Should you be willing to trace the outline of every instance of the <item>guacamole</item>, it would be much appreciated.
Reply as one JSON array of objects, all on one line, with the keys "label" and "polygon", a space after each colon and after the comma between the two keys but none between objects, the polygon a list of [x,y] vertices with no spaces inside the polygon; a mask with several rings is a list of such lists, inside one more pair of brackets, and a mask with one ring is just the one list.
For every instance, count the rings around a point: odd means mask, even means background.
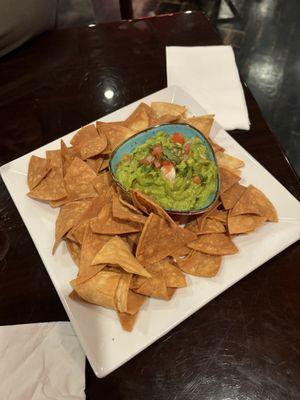
[{"label": "guacamole", "polygon": [[150,138],[144,143],[138,146],[130,153],[123,156],[116,170],[116,177],[122,186],[127,190],[133,188],[141,191],[150,197],[164,208],[170,210],[187,211],[199,209],[206,203],[208,198],[217,188],[217,168],[215,162],[208,159],[207,150],[198,137],[188,138],[179,132],[172,135],[167,135],[164,131],[160,131]]}]

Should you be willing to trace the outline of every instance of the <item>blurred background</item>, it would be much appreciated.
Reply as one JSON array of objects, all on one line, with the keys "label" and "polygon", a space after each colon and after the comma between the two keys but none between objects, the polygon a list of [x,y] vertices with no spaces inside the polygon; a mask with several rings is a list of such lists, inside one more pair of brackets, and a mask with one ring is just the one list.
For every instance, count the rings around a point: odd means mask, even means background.
[{"label": "blurred background", "polygon": [[[221,36],[223,43],[232,45],[235,51],[236,59],[241,75],[256,99],[270,128],[275,135],[299,177],[300,174],[300,115],[299,111],[300,73],[300,0],[170,0],[48,0],[55,3],[57,8],[53,24],[56,29],[88,25],[125,19],[145,17],[168,13],[199,10],[205,13]],[[0,0],[0,5],[4,2],[17,0]]]}]

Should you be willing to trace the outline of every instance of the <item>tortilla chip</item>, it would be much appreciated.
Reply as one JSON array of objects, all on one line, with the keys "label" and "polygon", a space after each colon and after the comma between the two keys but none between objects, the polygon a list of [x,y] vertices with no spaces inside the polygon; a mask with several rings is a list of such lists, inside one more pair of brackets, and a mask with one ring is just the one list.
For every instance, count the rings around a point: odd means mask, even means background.
[{"label": "tortilla chip", "polygon": [[73,237],[73,240],[77,241],[80,245],[82,243],[85,230],[86,227],[90,220],[98,215],[100,211],[104,205],[107,201],[107,199],[99,196],[99,197],[91,199],[90,200],[90,204],[88,208],[85,213],[81,216],[80,220],[78,220],[76,225],[72,228],[70,232]]},{"label": "tortilla chip", "polygon": [[243,186],[238,183],[236,183],[227,190],[225,192],[221,193],[220,197],[224,208],[227,210],[231,209],[234,206],[246,189],[247,188]]},{"label": "tortilla chip", "polygon": [[97,128],[100,136],[101,135],[105,135],[107,139],[108,143],[108,147],[107,147],[106,151],[103,152],[103,154],[108,154],[112,152],[115,148],[125,140],[133,135],[135,132],[128,128],[127,127],[115,124],[107,124],[103,125],[99,125]]},{"label": "tortilla chip", "polygon": [[90,227],[89,222],[85,228],[85,230],[81,248],[81,253],[80,260],[78,277],[82,278],[91,276],[95,274],[105,266],[100,266],[99,267],[92,266],[92,262],[96,255],[111,238],[110,236],[105,235],[101,235],[93,233]]},{"label": "tortilla chip", "polygon": [[221,233],[214,233],[208,234],[200,235],[198,239],[193,242],[188,244],[189,248],[199,251],[203,253],[214,255],[221,255],[234,254],[238,252],[237,248],[228,235]]},{"label": "tortilla chip", "polygon": [[222,222],[219,221],[215,219],[206,218],[198,234],[220,233],[221,233],[225,232],[225,228]]},{"label": "tortilla chip", "polygon": [[143,215],[134,207],[120,198],[116,196],[113,196],[112,203],[112,209],[113,217],[123,220],[131,222],[135,222],[143,224],[145,224],[147,218]]},{"label": "tortilla chip", "polygon": [[67,239],[65,239],[67,248],[75,264],[79,267],[80,260],[80,256],[81,248],[78,244],[71,240]]},{"label": "tortilla chip", "polygon": [[264,193],[252,185],[249,185],[243,193],[240,198],[234,206],[231,213],[232,216],[243,214],[255,214],[266,218],[268,221],[277,222],[278,218],[276,210],[270,200],[266,197]]},{"label": "tortilla chip", "polygon": [[136,250],[140,236],[140,232],[136,232],[138,233],[130,233],[126,235],[127,242],[132,252],[135,256]]},{"label": "tortilla chip", "polygon": [[164,115],[180,116],[184,114],[186,112],[187,108],[184,106],[173,103],[163,102],[152,102],[151,105],[152,110],[153,110],[158,118],[162,117]]},{"label": "tortilla chip", "polygon": [[132,290],[129,290],[128,295],[127,311],[126,313],[122,313],[118,312],[118,315],[122,328],[127,331],[132,331],[139,310],[146,298],[146,297],[133,292]]},{"label": "tortilla chip", "polygon": [[178,260],[177,263],[181,269],[186,273],[192,275],[206,277],[212,277],[216,275],[219,270],[221,265],[221,261],[222,257],[219,255],[214,255],[204,254],[200,252],[193,251],[190,256],[183,260]]},{"label": "tortilla chip", "polygon": [[[100,134],[96,137],[88,140],[85,140],[79,143],[78,148],[80,151],[81,159],[85,160],[88,158],[94,157],[102,153],[106,148],[108,143],[107,138],[105,134],[101,132],[98,133]],[[95,127],[95,131],[98,132],[96,129]]]},{"label": "tortilla chip", "polygon": [[46,152],[46,159],[50,161],[53,168],[54,167],[61,168],[62,170],[62,158],[61,151],[59,150],[49,150],[47,151]]},{"label": "tortilla chip", "polygon": [[28,168],[27,182],[30,190],[33,190],[45,177],[49,172],[51,169],[51,164],[49,160],[35,156],[31,156]]},{"label": "tortilla chip", "polygon": [[175,261],[180,258],[188,256],[192,251],[191,249],[186,246],[182,246],[181,248],[177,249],[170,255]]},{"label": "tortilla chip", "polygon": [[261,216],[250,214],[245,214],[241,215],[233,216],[229,213],[228,218],[228,230],[230,234],[238,234],[247,233],[253,231],[263,224],[266,220],[266,218]]},{"label": "tortilla chip", "polygon": [[93,260],[92,265],[103,264],[111,264],[118,265],[126,271],[130,273],[141,275],[148,278],[150,275],[144,268],[137,259],[133,256],[127,243],[126,243],[119,237],[113,237],[108,241],[96,255]]},{"label": "tortilla chip", "polygon": [[83,142],[90,141],[88,140],[94,139],[98,137],[98,132],[94,124],[90,124],[90,125],[85,126],[78,130],[76,134],[75,134],[70,142],[72,146],[79,147],[79,145]]},{"label": "tortilla chip", "polygon": [[61,141],[61,153],[62,161],[63,175],[65,176],[68,170],[74,159],[74,158],[79,156],[79,152],[73,147],[67,147],[63,141],[62,139]]},{"label": "tortilla chip", "polygon": [[92,184],[93,179],[96,177],[96,173],[83,161],[80,158],[76,157],[73,161],[68,170],[64,179],[66,186],[68,194],[67,198],[61,202],[51,204],[54,206],[59,206],[63,204],[68,202],[77,200],[90,198],[97,197],[97,193]]},{"label": "tortilla chip", "polygon": [[162,268],[155,265],[149,265],[146,270],[151,274],[151,278],[146,278],[138,276],[133,277],[134,287],[134,291],[145,296],[154,297],[166,300],[170,300],[174,292],[167,287]]},{"label": "tortilla chip", "polygon": [[93,169],[96,174],[100,171],[101,168],[104,161],[104,158],[100,156],[95,158],[90,158],[86,159],[87,164]]},{"label": "tortilla chip", "polygon": [[134,206],[143,212],[147,214],[149,214],[153,213],[160,216],[170,223],[175,224],[173,220],[167,212],[150,198],[143,193],[136,190],[130,190],[130,192]]},{"label": "tortilla chip", "polygon": [[217,160],[218,166],[226,169],[233,170],[241,168],[244,166],[244,162],[241,160],[226,153],[217,151],[215,154]]},{"label": "tortilla chip", "polygon": [[54,254],[58,245],[62,239],[66,234],[77,222],[82,216],[86,212],[90,205],[90,200],[84,200],[82,201],[78,201],[69,203],[61,207],[59,214],[56,221],[55,234],[55,242],[53,247],[52,254]]},{"label": "tortilla chip", "polygon": [[148,218],[144,227],[137,247],[136,254],[138,260],[142,263],[146,265],[152,264],[159,261],[172,254],[178,249],[190,242],[194,240],[198,236],[187,230],[179,227],[174,223],[170,224],[164,219],[152,213]]},{"label": "tortilla chip", "polygon": [[106,203],[103,207],[98,216],[91,220],[91,227],[94,233],[98,233],[112,235],[130,233],[134,232],[138,232],[142,230],[142,225],[139,223],[122,220],[113,217],[112,210],[112,203]]},{"label": "tortilla chip", "polygon": [[145,105],[144,103],[140,103],[139,105],[126,120],[124,124],[125,126],[133,131],[138,132],[142,131],[148,128],[149,126],[149,118],[147,113],[145,109]]},{"label": "tortilla chip", "polygon": [[226,150],[223,147],[214,142],[210,139],[209,141],[214,151],[215,152],[220,151],[218,152],[223,152]]},{"label": "tortilla chip", "polygon": [[157,266],[162,269],[164,279],[167,287],[180,288],[185,287],[187,286],[185,277],[181,270],[179,269],[174,265],[170,263],[166,260],[163,260],[158,263],[153,265]]},{"label": "tortilla chip", "polygon": [[220,194],[224,193],[227,190],[240,180],[240,177],[234,174],[228,170],[224,168],[220,167],[219,169],[220,181]]},{"label": "tortilla chip", "polygon": [[204,116],[193,117],[186,119],[186,122],[201,132],[204,136],[209,137],[212,125],[214,121],[214,115],[202,115]]},{"label": "tortilla chip", "polygon": [[111,175],[109,172],[104,172],[100,174],[95,178],[93,179],[92,183],[97,192],[98,192],[99,196],[106,196],[107,193],[110,187],[112,186],[113,182]]},{"label": "tortilla chip", "polygon": [[126,273],[122,273],[119,282],[115,295],[115,301],[117,309],[120,312],[127,312],[128,292],[129,294],[130,283],[132,278],[132,274]]},{"label": "tortilla chip", "polygon": [[81,298],[90,303],[99,305],[108,308],[117,309],[115,301],[115,296],[121,276],[121,274],[117,272],[108,271],[102,270],[93,276],[89,279],[82,282],[77,278],[70,282],[72,287]]},{"label": "tortilla chip", "polygon": [[196,218],[198,224],[199,230],[198,234],[199,233],[203,230],[206,220],[220,205],[221,203],[218,198],[210,208],[209,210],[201,214]]},{"label": "tortilla chip", "polygon": [[185,228],[196,234],[199,234],[200,233],[200,229],[197,221],[197,218],[195,218],[193,219],[186,224]]},{"label": "tortilla chip", "polygon": [[98,172],[99,172],[103,171],[107,169],[109,165],[109,158],[103,158],[103,163],[102,161],[101,167],[100,167]]},{"label": "tortilla chip", "polygon": [[228,211],[224,210],[220,210],[216,209],[209,215],[209,218],[212,219],[222,222],[223,224],[227,224],[227,219]]},{"label": "tortilla chip", "polygon": [[27,194],[30,198],[46,201],[56,201],[66,197],[67,193],[62,174],[62,169],[57,167],[52,167],[51,171],[47,174],[45,178],[32,190]]}]

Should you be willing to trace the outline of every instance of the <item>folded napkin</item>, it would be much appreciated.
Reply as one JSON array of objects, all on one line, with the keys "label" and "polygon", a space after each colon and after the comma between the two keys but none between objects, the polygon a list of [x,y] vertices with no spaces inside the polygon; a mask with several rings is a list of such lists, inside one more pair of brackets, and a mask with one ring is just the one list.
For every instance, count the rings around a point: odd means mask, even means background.
[{"label": "folded napkin", "polygon": [[65,400],[80,400],[85,399],[85,356],[69,322],[53,322],[51,323],[43,323],[7,326],[0,326],[0,398],[7,400],[42,400],[46,399]]},{"label": "folded napkin", "polygon": [[215,118],[223,128],[228,130],[235,129],[240,129],[249,130],[249,120],[247,108],[244,95],[237,68],[233,51],[231,46],[196,46],[194,47],[166,47],[167,73],[168,86],[177,85],[181,87],[194,98],[209,113],[215,114]]}]

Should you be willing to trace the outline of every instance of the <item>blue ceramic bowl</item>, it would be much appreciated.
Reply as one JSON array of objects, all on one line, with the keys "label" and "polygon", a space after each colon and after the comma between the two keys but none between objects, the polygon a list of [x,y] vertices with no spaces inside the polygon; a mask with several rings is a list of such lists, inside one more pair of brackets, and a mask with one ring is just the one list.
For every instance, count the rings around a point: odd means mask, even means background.
[{"label": "blue ceramic bowl", "polygon": [[[202,133],[188,124],[176,123],[174,124],[162,124],[137,133],[120,144],[113,152],[110,160],[109,167],[112,177],[117,184],[126,194],[130,196],[129,192],[121,185],[116,176],[116,169],[123,155],[130,153],[134,150],[136,146],[143,144],[147,140],[158,132],[163,130],[166,134],[171,135],[176,132],[180,132],[186,137],[190,138],[194,137],[198,137],[207,150],[207,156],[209,160],[217,164],[214,152],[210,144]],[[219,192],[220,182],[218,173],[217,180],[216,191],[212,192],[204,205],[200,209],[194,210],[180,211],[182,210],[165,209],[168,213],[180,215],[190,215],[199,214],[208,210],[214,203],[217,199]]]}]

